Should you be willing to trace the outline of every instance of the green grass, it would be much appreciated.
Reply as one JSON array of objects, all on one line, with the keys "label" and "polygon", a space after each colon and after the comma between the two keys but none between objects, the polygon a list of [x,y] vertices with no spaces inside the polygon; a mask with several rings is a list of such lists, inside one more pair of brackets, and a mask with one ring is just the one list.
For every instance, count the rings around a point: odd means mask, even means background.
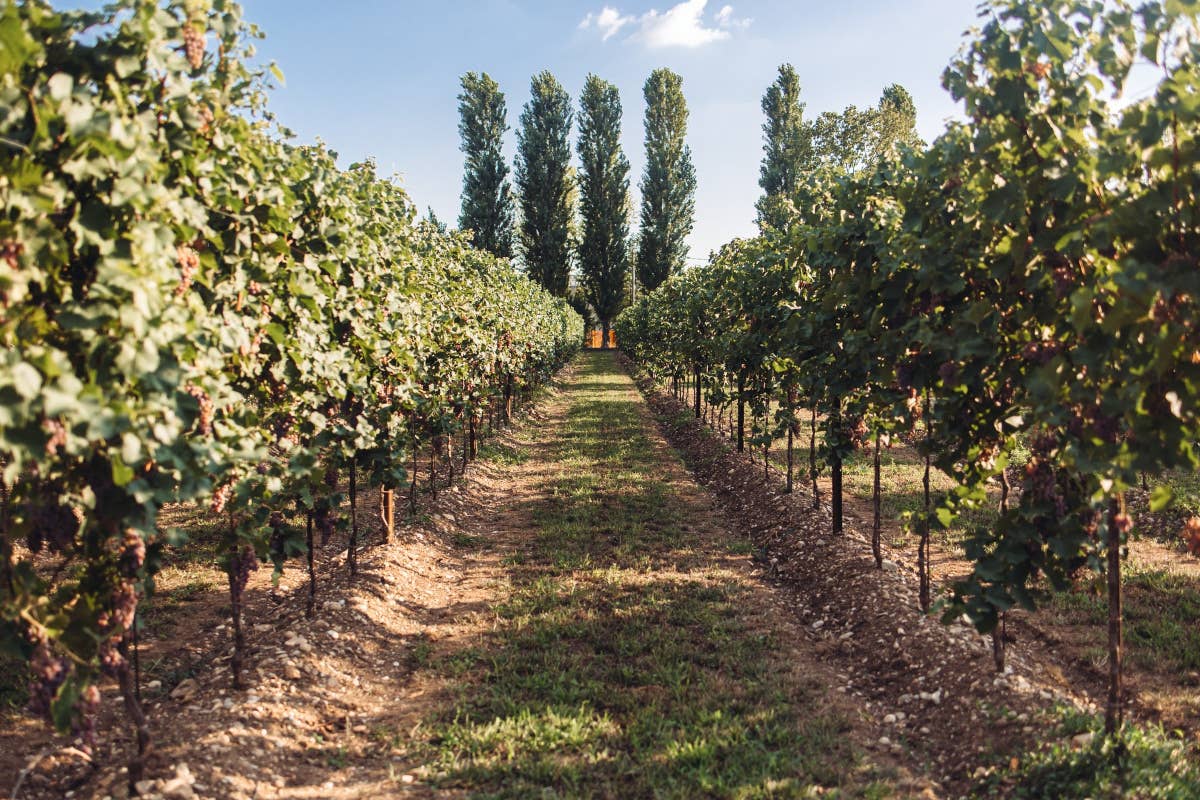
[{"label": "green grass", "polygon": [[518,465],[526,463],[531,455],[525,450],[509,442],[495,439],[489,439],[479,447],[479,456],[496,464],[507,465]]},{"label": "green grass", "polygon": [[792,678],[772,635],[753,629],[745,613],[750,589],[737,575],[719,569],[702,556],[695,509],[664,480],[662,460],[639,412],[641,398],[607,353],[583,355],[578,379],[568,387],[568,421],[548,449],[550,498],[525,507],[537,530],[522,558],[509,560],[513,590],[493,607],[497,631],[482,645],[441,656],[430,665],[456,686],[457,700],[428,723],[433,732],[421,754],[432,768],[434,783],[482,798],[702,797],[764,798],[890,796],[888,785],[875,780],[848,743],[848,721],[824,709],[823,688]]},{"label": "green grass", "polygon": [[[1048,743],[1016,760],[992,769],[978,784],[973,796],[979,798],[1089,800],[1136,798],[1140,800],[1192,800],[1200,796],[1200,774],[1195,763],[1189,760],[1184,743],[1157,728],[1125,727],[1117,740],[1106,739],[1102,733],[1103,721],[1098,717],[1060,708],[1058,724]],[[1088,738],[1078,742],[1072,739],[1081,734]]]},{"label": "green grass", "polygon": [[[1157,569],[1134,568],[1127,570],[1124,580],[1125,643],[1128,657],[1137,668],[1147,670],[1184,672],[1200,670],[1200,590],[1194,578]],[[1049,607],[1065,624],[1083,626],[1096,641],[1095,647],[1099,653],[1104,644],[1107,605],[1104,593],[1077,590],[1053,594]]]},{"label": "green grass", "polygon": [[1171,488],[1175,498],[1175,506],[1181,514],[1191,515],[1200,513],[1200,472],[1188,470],[1171,470],[1160,476],[1158,480],[1166,484]]}]

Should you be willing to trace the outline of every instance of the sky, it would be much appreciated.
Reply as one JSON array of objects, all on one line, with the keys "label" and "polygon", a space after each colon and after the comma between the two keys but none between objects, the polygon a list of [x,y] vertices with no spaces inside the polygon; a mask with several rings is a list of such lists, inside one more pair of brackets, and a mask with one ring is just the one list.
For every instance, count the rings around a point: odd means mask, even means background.
[{"label": "sky", "polygon": [[454,0],[442,3],[402,0],[242,0],[246,16],[266,33],[257,54],[281,67],[287,83],[273,92],[268,107],[305,143],[319,138],[339,153],[343,165],[373,156],[382,175],[396,175],[423,214],[429,208],[453,226],[458,216],[463,161],[457,134],[459,78],[467,71],[487,71],[506,94],[510,129],[505,146],[510,165],[515,151],[515,128],[533,75],[548,68],[577,100],[589,72],[617,85],[624,108],[622,144],[630,161],[635,225],[639,182],[644,164],[642,86],[653,68],[668,67],[681,75],[690,113],[688,138],[698,178],[695,229],[690,239],[691,258],[698,261],[734,237],[752,235],[762,143],[760,98],[782,63],[792,63],[800,75],[807,116],[851,105],[874,106],[884,86],[899,82],[911,92],[917,105],[919,133],[931,141],[958,110],[940,84],[941,73],[964,41],[963,34],[976,20],[975,0],[746,0],[597,0]]}]

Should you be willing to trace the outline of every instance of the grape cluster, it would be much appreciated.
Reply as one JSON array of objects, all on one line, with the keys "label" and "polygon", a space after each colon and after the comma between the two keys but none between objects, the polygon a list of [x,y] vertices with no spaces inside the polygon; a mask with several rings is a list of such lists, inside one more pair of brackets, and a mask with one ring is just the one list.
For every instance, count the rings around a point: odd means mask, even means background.
[{"label": "grape cluster", "polygon": [[1183,537],[1185,543],[1193,555],[1200,556],[1200,517],[1192,516],[1186,522],[1183,531]]},{"label": "grape cluster", "polygon": [[39,553],[43,546],[48,544],[52,552],[61,552],[66,550],[73,541],[82,521],[82,514],[76,509],[62,503],[58,498],[58,487],[53,484],[47,484],[42,495],[35,499],[31,499],[25,508],[25,514],[30,524],[26,538],[27,545],[32,552]]},{"label": "grape cluster", "polygon": [[183,28],[183,36],[186,56],[189,63],[194,70],[198,70],[202,65],[206,46],[203,28],[190,21]]},{"label": "grape cluster", "polygon": [[214,405],[209,395],[201,388],[193,384],[189,384],[184,387],[186,392],[195,399],[199,405],[198,429],[202,435],[211,435],[214,412]]},{"label": "grape cluster", "polygon": [[1031,341],[1025,345],[1022,351],[1022,357],[1026,360],[1036,364],[1044,366],[1048,363],[1058,354],[1061,349],[1059,343],[1050,341]]},{"label": "grape cluster", "polygon": [[29,663],[31,670],[31,683],[29,689],[29,708],[32,713],[49,718],[52,703],[59,689],[68,676],[69,663],[66,658],[54,655],[45,639],[41,639],[36,644]]},{"label": "grape cluster", "polygon": [[176,247],[177,260],[181,271],[180,281],[175,291],[176,296],[181,296],[189,290],[200,267],[200,260],[198,252],[191,245],[181,244]]},{"label": "grape cluster", "polygon": [[59,451],[66,447],[67,441],[67,430],[63,423],[57,419],[48,419],[43,421],[42,426],[44,431],[49,435],[45,447],[45,451],[48,456],[56,455]]},{"label": "grape cluster", "polygon": [[19,258],[24,252],[24,246],[19,242],[9,239],[0,241],[0,259],[6,262],[9,267],[13,270],[19,269]]},{"label": "grape cluster", "polygon": [[227,482],[217,487],[214,491],[211,499],[210,506],[211,511],[215,514],[220,514],[224,512],[233,493],[233,482]]},{"label": "grape cluster", "polygon": [[199,130],[201,134],[206,134],[210,132],[212,124],[215,120],[215,116],[211,108],[207,105],[200,105],[197,110],[197,114],[200,120],[201,125]]},{"label": "grape cluster", "polygon": [[[31,676],[29,690],[28,710],[34,714],[48,719],[52,718],[52,707],[60,689],[70,675],[70,662],[64,657],[54,655],[44,637],[37,642],[30,660]],[[90,754],[94,750],[96,742],[96,718],[102,695],[96,685],[89,685],[82,692],[75,704],[71,730],[82,742],[84,751]]]},{"label": "grape cluster", "polygon": [[1062,299],[1070,295],[1076,287],[1078,280],[1076,273],[1066,264],[1059,264],[1053,268],[1051,274],[1057,297]]},{"label": "grape cluster", "polygon": [[144,565],[146,553],[145,541],[134,529],[125,529],[123,545],[119,561],[118,568],[122,575],[128,578],[133,578]]},{"label": "grape cluster", "polygon": [[231,591],[235,596],[240,598],[242,593],[248,582],[251,573],[258,569],[258,560],[253,548],[248,545],[231,555],[230,571]]}]

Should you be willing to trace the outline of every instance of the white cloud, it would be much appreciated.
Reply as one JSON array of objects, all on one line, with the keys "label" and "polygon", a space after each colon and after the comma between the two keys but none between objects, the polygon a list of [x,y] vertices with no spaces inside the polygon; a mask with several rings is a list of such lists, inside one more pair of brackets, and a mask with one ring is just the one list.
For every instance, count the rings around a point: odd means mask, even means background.
[{"label": "white cloud", "polygon": [[602,33],[602,41],[606,41],[618,32],[627,24],[637,21],[634,16],[623,16],[614,8],[606,6],[598,13],[590,13],[580,22],[579,29],[586,29],[594,26]]},{"label": "white cloud", "polygon": [[588,13],[579,25],[580,29],[596,28],[601,34],[602,41],[606,41],[627,26],[633,31],[628,39],[639,41],[652,48],[681,47],[692,48],[729,38],[731,30],[744,29],[750,25],[751,20],[735,18],[732,6],[725,5],[713,15],[711,23],[706,23],[704,13],[708,0],[684,0],[662,12],[654,8],[640,16],[623,14],[614,8],[605,5],[600,12]]},{"label": "white cloud", "polygon": [[750,26],[752,19],[748,18],[738,18],[734,17],[734,8],[730,5],[724,5],[714,16],[715,22],[719,28],[726,29],[744,29]]}]

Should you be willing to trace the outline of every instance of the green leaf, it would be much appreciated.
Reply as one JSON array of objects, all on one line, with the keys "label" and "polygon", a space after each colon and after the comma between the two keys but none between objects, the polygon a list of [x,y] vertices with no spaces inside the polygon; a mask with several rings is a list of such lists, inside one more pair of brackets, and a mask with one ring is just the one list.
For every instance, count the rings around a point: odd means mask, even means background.
[{"label": "green leaf", "polygon": [[111,468],[113,481],[116,486],[121,487],[128,485],[134,478],[135,473],[133,469],[124,463],[120,456],[114,453],[111,457]]},{"label": "green leaf", "polygon": [[36,397],[42,387],[43,381],[41,374],[31,365],[25,362],[18,362],[13,368],[11,374],[12,383],[18,394],[24,398],[29,399]]},{"label": "green leaf", "polygon": [[1174,500],[1174,493],[1171,487],[1165,484],[1160,484],[1155,486],[1151,492],[1149,500],[1149,508],[1151,512],[1158,512],[1163,510],[1169,506]]}]

